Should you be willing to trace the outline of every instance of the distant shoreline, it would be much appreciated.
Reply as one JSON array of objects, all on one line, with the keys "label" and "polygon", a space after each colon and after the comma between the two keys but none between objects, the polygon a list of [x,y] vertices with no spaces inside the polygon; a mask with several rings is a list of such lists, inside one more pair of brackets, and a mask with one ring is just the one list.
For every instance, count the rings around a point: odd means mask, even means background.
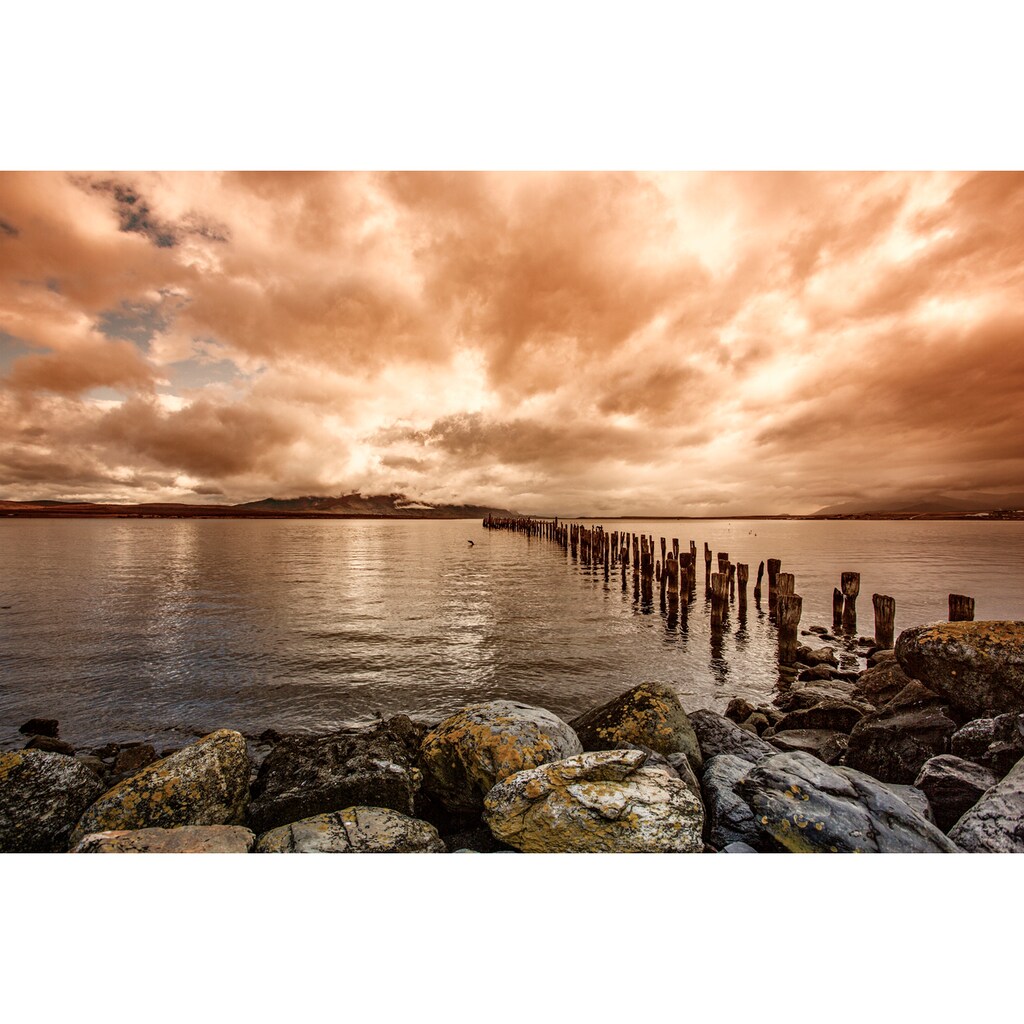
[{"label": "distant shoreline", "polygon": [[[0,518],[65,519],[247,519],[298,520],[404,520],[467,521],[481,519],[480,515],[446,514],[440,510],[426,515],[412,510],[408,513],[332,512],[247,509],[229,506],[195,506],[163,507],[101,505],[23,505],[0,502]],[[682,521],[826,521],[848,520],[861,521],[959,521],[982,522],[1024,521],[1024,510],[993,510],[980,513],[889,513],[885,512],[829,515],[729,515],[707,516],[580,515],[574,516],[521,516],[527,518],[550,520],[556,518],[566,521],[640,521],[659,522]]]}]

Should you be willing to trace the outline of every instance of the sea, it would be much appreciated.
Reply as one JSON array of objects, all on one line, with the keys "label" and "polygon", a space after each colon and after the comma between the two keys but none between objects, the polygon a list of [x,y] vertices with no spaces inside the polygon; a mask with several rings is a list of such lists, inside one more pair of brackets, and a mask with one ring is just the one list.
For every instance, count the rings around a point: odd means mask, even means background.
[{"label": "sea", "polygon": [[[619,572],[582,566],[554,542],[484,528],[480,520],[394,520],[0,519],[0,750],[24,745],[17,727],[31,717],[58,718],[61,737],[81,749],[112,741],[149,741],[158,749],[176,747],[219,727],[238,729],[252,740],[266,729],[305,734],[358,725],[400,713],[432,722],[472,702],[502,698],[542,706],[567,719],[645,680],[675,687],[686,709],[722,709],[736,695],[756,702],[770,697],[779,678],[777,633],[764,596],[759,607],[751,596],[759,561],[778,557],[804,599],[801,628],[831,627],[832,592],[844,570],[861,572],[858,634],[873,635],[872,593],[888,594],[896,599],[896,629],[946,618],[949,592],[974,596],[977,619],[1024,619],[1024,521],[585,520],[614,530],[679,540],[682,551],[694,540],[698,550],[697,594],[683,622],[662,610],[635,597],[630,573],[624,590]],[[747,609],[732,606],[723,632],[712,631],[703,587],[703,543],[752,568]],[[845,641],[834,646],[846,669],[864,668],[864,646]]]}]

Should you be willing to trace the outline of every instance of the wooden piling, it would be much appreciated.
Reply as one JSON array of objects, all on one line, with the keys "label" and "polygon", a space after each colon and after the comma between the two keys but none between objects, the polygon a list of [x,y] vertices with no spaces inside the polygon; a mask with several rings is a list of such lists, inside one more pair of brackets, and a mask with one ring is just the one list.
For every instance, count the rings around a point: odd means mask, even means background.
[{"label": "wooden piling", "polygon": [[859,593],[860,581],[860,572],[843,572],[841,576],[841,589],[843,593],[844,601],[842,619],[842,627],[844,632],[851,635],[857,632],[856,599]]},{"label": "wooden piling", "polygon": [[765,564],[762,559],[759,564],[755,586],[753,592],[756,603],[759,603],[762,593],[762,582],[765,570]]},{"label": "wooden piling", "polygon": [[781,559],[769,558],[767,562],[768,594],[769,616],[774,617],[776,611],[777,595],[777,579],[781,566]]},{"label": "wooden piling", "polygon": [[957,594],[948,594],[948,621],[952,622],[959,621],[973,621],[975,614],[975,599],[969,596]]},{"label": "wooden piling", "polygon": [[892,648],[894,639],[894,624],[896,604],[894,597],[877,594],[872,595],[875,625],[874,635],[876,644],[882,648]]},{"label": "wooden piling", "polygon": [[736,575],[738,587],[739,600],[738,602],[741,607],[746,605],[747,601],[747,588],[749,576],[749,565],[745,563],[738,563],[736,567]]},{"label": "wooden piling", "polygon": [[776,576],[776,597],[795,594],[795,576],[791,573],[780,573]]},{"label": "wooden piling", "polygon": [[721,628],[726,618],[728,605],[728,578],[726,574],[714,572],[711,576],[711,625],[713,629]]},{"label": "wooden piling", "polygon": [[841,590],[834,588],[833,593],[833,630],[837,633],[842,630],[842,622],[844,598]]},{"label": "wooden piling", "polygon": [[794,594],[785,593],[777,595],[777,609],[779,648],[779,662],[783,665],[791,665],[795,663],[799,624],[802,612],[802,596]]},{"label": "wooden piling", "polygon": [[726,566],[729,585],[729,594],[730,600],[735,600],[736,582],[736,565],[730,562]]}]

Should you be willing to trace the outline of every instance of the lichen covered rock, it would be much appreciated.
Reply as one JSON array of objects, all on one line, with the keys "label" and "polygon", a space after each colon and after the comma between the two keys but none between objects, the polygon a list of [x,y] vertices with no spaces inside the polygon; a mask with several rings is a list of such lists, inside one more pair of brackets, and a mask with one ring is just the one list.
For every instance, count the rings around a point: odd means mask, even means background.
[{"label": "lichen covered rock", "polygon": [[895,647],[897,659],[905,672],[925,683],[928,688],[947,699],[953,708],[971,718],[1024,712],[1024,621],[980,621],[937,623],[919,626],[901,632]]},{"label": "lichen covered rock", "polygon": [[757,764],[734,787],[751,809],[760,828],[790,852],[955,852],[957,847],[932,824],[918,814],[888,788],[862,773],[849,768],[831,767],[806,752],[780,753]]},{"label": "lichen covered rock", "polygon": [[719,754],[707,760],[701,782],[703,793],[706,819],[705,834],[708,843],[718,849],[723,849],[733,843],[740,842],[756,847],[762,845],[765,834],[759,826],[749,805],[736,791],[736,785],[755,766],[750,762],[731,754]]},{"label": "lichen covered rock", "polygon": [[569,725],[547,710],[512,701],[497,700],[470,706],[444,720],[424,737],[420,750],[420,764],[424,772],[424,788],[451,811],[478,812],[483,806],[484,798],[494,785],[515,773],[580,753],[583,749],[576,734]]},{"label": "lichen covered rock", "polygon": [[256,839],[250,830],[241,826],[211,825],[207,826],[184,826],[176,828],[148,828],[136,830],[113,830],[86,835],[70,852],[77,853],[247,853],[251,851]]},{"label": "lichen covered rock", "polygon": [[585,753],[514,774],[493,788],[485,800],[484,819],[497,839],[525,852],[700,852],[702,848],[703,807],[686,784],[657,769],[645,768],[646,754],[636,749]]},{"label": "lichen covered rock", "polygon": [[85,810],[103,791],[103,783],[94,772],[74,758],[61,754],[32,750],[0,753],[0,852],[61,852],[67,850],[69,838],[76,822]]},{"label": "lichen covered rock", "polygon": [[242,822],[249,795],[250,764],[244,739],[240,733],[230,730],[219,730],[165,758],[150,764],[104,793],[83,815],[72,834],[72,845],[91,833],[152,828],[172,828],[183,825],[237,824]]},{"label": "lichen covered rock", "polygon": [[703,760],[693,726],[675,691],[666,685],[658,683],[642,683],[600,706],[584,713],[570,722],[585,750],[591,751],[621,749],[630,743],[647,747],[663,755],[678,752],[686,753],[694,770],[700,770]]},{"label": "lichen covered rock", "polygon": [[315,816],[273,829],[260,837],[256,849],[258,853],[445,853],[446,848],[435,828],[428,823],[408,816],[389,808],[357,806]]}]

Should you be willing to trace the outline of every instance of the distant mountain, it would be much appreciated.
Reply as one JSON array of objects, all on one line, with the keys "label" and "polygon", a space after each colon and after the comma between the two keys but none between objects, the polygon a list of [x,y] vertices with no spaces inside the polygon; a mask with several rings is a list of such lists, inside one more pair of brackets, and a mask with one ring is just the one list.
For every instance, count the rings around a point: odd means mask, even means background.
[{"label": "distant mountain", "polygon": [[287,499],[268,498],[233,506],[237,508],[292,513],[312,512],[345,515],[361,515],[427,518],[481,518],[489,514],[507,516],[516,514],[506,509],[468,504],[435,504],[412,499],[401,493],[368,496],[355,492],[346,495],[334,496],[306,496]]},{"label": "distant mountain", "polygon": [[156,503],[126,504],[41,500],[24,502],[0,500],[0,513],[5,516],[123,518],[127,517],[214,518],[323,518],[332,516],[442,519],[483,518],[488,515],[511,516],[517,514],[506,509],[468,504],[440,504],[418,501],[399,494],[365,496],[354,493],[335,497],[308,496],[289,499],[270,498],[235,505],[215,504]]},{"label": "distant mountain", "polygon": [[892,496],[887,498],[866,498],[824,507],[812,515],[819,516],[855,515],[889,513],[908,514],[912,515],[954,513],[967,513],[1024,508],[1024,493],[998,495],[978,492],[954,497],[941,494]]}]

